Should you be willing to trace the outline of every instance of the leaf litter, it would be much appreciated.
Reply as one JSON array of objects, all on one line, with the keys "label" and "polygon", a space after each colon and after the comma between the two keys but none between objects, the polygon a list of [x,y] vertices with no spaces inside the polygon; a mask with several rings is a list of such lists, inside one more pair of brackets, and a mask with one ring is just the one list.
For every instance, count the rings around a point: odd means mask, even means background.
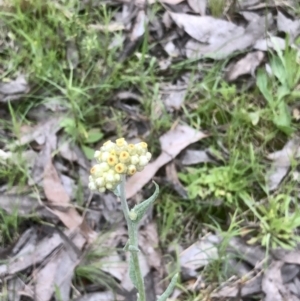
[{"label": "leaf litter", "polygon": [[29,84],[28,83],[24,75],[23,74],[19,74],[16,79],[12,80],[8,79],[7,80],[0,83],[0,102],[2,102],[6,103],[6,102],[14,100],[14,101],[19,99],[27,94],[30,90]]},{"label": "leaf litter", "polygon": [[144,185],[148,183],[153,177],[156,173],[158,169],[172,160],[185,148],[191,144],[196,142],[204,138],[208,135],[200,131],[197,131],[190,127],[185,125],[177,125],[172,131],[172,129],[160,137],[160,143],[162,152],[157,159],[146,166],[143,171],[129,178],[126,184],[126,197],[129,198],[133,197],[136,193],[142,189]]},{"label": "leaf litter", "polygon": [[[72,288],[75,268],[80,265],[85,254],[84,247],[92,247],[96,235],[103,231],[101,219],[119,228],[105,243],[116,249],[103,259],[102,270],[118,281],[121,287],[129,293],[133,289],[127,274],[127,257],[115,250],[124,243],[125,230],[117,199],[111,195],[90,195],[86,204],[99,206],[86,208],[87,214],[82,212],[82,207],[76,204],[78,184],[71,170],[74,166],[82,178],[83,192],[87,193],[87,180],[89,162],[77,144],[64,139],[61,120],[65,117],[53,115],[66,110],[47,110],[47,106],[40,106],[36,113],[28,116],[39,123],[35,127],[29,126],[14,143],[6,146],[1,151],[2,157],[9,161],[18,147],[23,146],[27,147],[30,178],[27,189],[34,190],[35,195],[10,193],[6,185],[1,187],[0,208],[11,214],[17,206],[20,215],[29,215],[33,213],[61,228],[66,227],[61,233],[55,232],[41,239],[37,234],[35,226],[20,236],[6,263],[0,266],[0,275],[11,278],[9,285],[10,289],[19,291],[14,300],[19,300],[21,295],[36,296],[41,300],[50,300],[58,289],[62,300],[69,300],[71,294],[77,301],[115,300],[114,294],[106,291],[81,293]],[[132,4],[128,1],[106,1],[107,5],[120,8],[112,21],[104,25],[93,22],[86,27],[98,33],[109,32],[117,35],[122,47],[118,53],[118,62],[122,63],[134,55],[134,60],[144,58],[140,52],[143,39],[157,37],[157,42],[164,47],[166,63],[160,71],[169,72],[170,67],[185,54],[188,58],[230,59],[230,64],[225,68],[224,79],[233,83],[243,75],[256,76],[256,69],[268,59],[267,51],[271,49],[286,49],[286,40],[278,32],[290,35],[290,45],[295,48],[294,43],[299,35],[299,22],[290,9],[295,3],[288,1],[284,4],[276,1],[265,3],[254,0],[239,1],[236,12],[244,19],[241,23],[228,12],[224,18],[211,16],[211,1],[199,0],[160,0],[162,13],[152,16],[149,9],[154,2],[139,0]],[[299,300],[299,251],[295,250],[282,254],[278,252],[270,256],[267,269],[263,265],[266,253],[261,248],[246,244],[242,239],[230,239],[227,248],[228,260],[234,268],[233,277],[214,290],[212,296],[218,299],[251,297],[256,294],[264,294],[263,300]],[[143,172],[129,179],[126,186],[127,197],[133,197],[155,176],[161,178],[160,169],[165,166],[167,179],[182,198],[186,199],[186,194],[177,176],[178,163],[184,165],[216,163],[208,150],[186,149],[192,144],[208,136],[204,132],[182,125],[176,125],[160,137],[161,152]],[[201,272],[221,256],[218,252],[222,239],[210,235],[190,244],[179,256],[179,263],[182,274],[190,269],[189,277],[194,281],[182,283],[193,292],[202,291],[203,284],[209,286]],[[146,278],[151,281],[149,287],[158,294],[161,290],[161,280],[166,276],[155,221],[151,215],[141,226],[141,258]],[[291,168],[292,162],[298,158],[298,143],[296,138],[289,141],[282,150],[269,154],[268,159],[273,161],[268,178],[268,188],[271,192],[278,189]],[[180,80],[165,82],[159,87],[162,101],[171,117],[179,116],[190,92],[190,75],[182,74],[185,84]],[[0,101],[5,107],[8,102],[18,100],[32,92],[25,75],[19,75],[13,80],[3,79],[0,85]],[[72,72],[80,74],[82,66],[80,51],[74,39],[65,41],[66,59]],[[129,115],[128,119],[146,122],[141,109],[135,114],[132,106],[123,105],[121,109]],[[149,129],[140,134],[138,127],[124,126],[124,130],[133,140],[139,136],[146,140],[149,134]],[[17,273],[34,276],[34,284],[17,277]],[[261,9],[280,6],[276,13],[262,14]],[[100,130],[108,135],[115,135],[116,127]],[[93,218],[93,227],[88,223],[88,212],[97,211]],[[144,105],[144,94],[139,92],[137,98],[140,106]],[[150,56],[162,66],[163,59],[158,55]],[[177,293],[176,300],[182,298],[182,292]],[[164,114],[161,107],[158,111],[160,118]],[[282,14],[284,5],[291,6]],[[92,4],[96,10],[99,4]],[[114,49],[112,41],[109,49]],[[118,301],[125,297],[117,296]],[[65,98],[63,108],[67,107]],[[83,1],[82,7],[88,4]],[[184,150],[183,156],[178,155]],[[103,202],[99,205],[101,197]]]}]

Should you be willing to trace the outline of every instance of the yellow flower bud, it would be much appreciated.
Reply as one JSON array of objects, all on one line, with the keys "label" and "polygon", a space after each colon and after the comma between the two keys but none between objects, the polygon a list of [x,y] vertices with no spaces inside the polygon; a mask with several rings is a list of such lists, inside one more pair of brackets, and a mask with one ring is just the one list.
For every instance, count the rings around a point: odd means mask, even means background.
[{"label": "yellow flower bud", "polygon": [[104,143],[102,148],[100,149],[103,151],[109,151],[115,147],[115,143],[114,143],[109,140],[110,141],[108,141]]},{"label": "yellow flower bud", "polygon": [[111,166],[113,166],[117,164],[118,162],[118,160],[116,156],[110,155],[109,155],[107,159],[107,163]]},{"label": "yellow flower bud", "polygon": [[103,187],[105,183],[105,182],[103,177],[100,177],[96,179],[95,178],[95,182],[98,187]]},{"label": "yellow flower bud", "polygon": [[112,143],[111,140],[109,140],[107,141],[102,145],[106,146]]},{"label": "yellow flower bud", "polygon": [[139,157],[139,165],[143,167],[144,166],[147,164],[148,164],[148,160],[147,157],[142,155],[142,156]]},{"label": "yellow flower bud", "polygon": [[115,178],[114,180],[114,175],[110,173],[107,173],[105,176],[106,183],[107,182],[114,182]]},{"label": "yellow flower bud", "polygon": [[105,188],[111,190],[113,187],[114,186],[110,183],[107,183],[105,187],[107,187]]},{"label": "yellow flower bud", "polygon": [[120,138],[116,140],[116,143],[118,147],[121,147],[126,145],[127,143],[124,138]]},{"label": "yellow flower bud", "polygon": [[112,149],[112,151],[111,149],[109,153],[114,156],[118,155],[117,154],[116,150],[114,149]]},{"label": "yellow flower bud", "polygon": [[95,150],[94,158],[98,158],[101,154],[101,152],[97,150],[96,152]]},{"label": "yellow flower bud", "polygon": [[107,162],[103,162],[99,164],[100,168],[101,168],[102,172],[104,172],[108,171],[110,167],[109,166]]},{"label": "yellow flower bud", "polygon": [[115,171],[119,174],[125,173],[126,171],[126,166],[122,163],[118,163],[115,167]]},{"label": "yellow flower bud", "polygon": [[120,175],[119,174],[115,174],[114,176],[115,182],[119,182],[121,179]]},{"label": "yellow flower bud", "polygon": [[147,152],[146,155],[145,155],[148,161],[149,162],[152,156],[153,155],[149,152]]},{"label": "yellow flower bud", "polygon": [[90,173],[93,175],[97,175],[100,171],[101,173],[101,169],[100,164],[97,164],[93,166],[90,170]]},{"label": "yellow flower bud", "polygon": [[128,144],[127,149],[130,154],[135,154],[135,145],[133,144]]},{"label": "yellow flower bud", "polygon": [[135,165],[139,163],[139,157],[137,155],[133,155],[132,157],[131,155],[131,164]]},{"label": "yellow flower bud", "polygon": [[130,156],[128,152],[126,151],[122,151],[119,156],[120,163],[121,162],[123,162],[124,163],[129,161],[130,160]]},{"label": "yellow flower bud", "polygon": [[101,157],[100,157],[103,162],[107,161],[108,158],[110,153],[108,152],[102,152],[101,155]]},{"label": "yellow flower bud", "polygon": [[132,175],[136,173],[136,169],[137,170],[135,165],[129,165],[128,168],[127,173],[128,175]]},{"label": "yellow flower bud", "polygon": [[96,188],[97,188],[95,183],[93,182],[89,182],[88,186],[90,190],[96,190]]},{"label": "yellow flower bud", "polygon": [[97,190],[101,193],[104,193],[106,189],[105,187],[101,187]]},{"label": "yellow flower bud", "polygon": [[141,142],[138,144],[141,148],[146,149],[147,149],[148,146],[147,143],[143,142]]}]

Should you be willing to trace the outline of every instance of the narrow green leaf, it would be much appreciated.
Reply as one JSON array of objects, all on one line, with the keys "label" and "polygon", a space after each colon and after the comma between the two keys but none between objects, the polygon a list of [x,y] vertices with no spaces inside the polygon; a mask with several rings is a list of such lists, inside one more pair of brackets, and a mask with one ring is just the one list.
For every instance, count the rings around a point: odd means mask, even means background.
[{"label": "narrow green leaf", "polygon": [[156,199],[158,195],[159,191],[159,185],[158,187],[157,183],[153,182],[155,185],[156,186],[153,195],[146,200],[139,204],[134,207],[131,211],[137,214],[135,216],[135,219],[132,220],[133,223],[137,223],[141,220],[145,213],[154,202]]},{"label": "narrow green leaf", "polygon": [[273,106],[274,102],[274,100],[272,94],[269,89],[268,84],[268,79],[267,75],[264,71],[260,69],[257,74],[257,78],[256,82],[258,87],[260,91],[271,106]]},{"label": "narrow green leaf", "polygon": [[176,273],[172,278],[170,283],[166,290],[157,300],[158,301],[166,301],[169,296],[170,296],[174,289],[177,282],[178,277],[178,273]]},{"label": "narrow green leaf", "polygon": [[118,197],[122,196],[121,195],[120,190],[120,183],[113,191],[114,194]]},{"label": "narrow green leaf", "polygon": [[270,62],[271,67],[272,71],[275,76],[280,82],[283,86],[286,86],[286,72],[285,68],[282,63],[279,57],[277,56],[273,56]]},{"label": "narrow green leaf", "polygon": [[279,103],[278,108],[278,113],[275,117],[274,115],[273,121],[274,123],[277,127],[279,129],[286,134],[289,135],[293,132],[293,128],[291,126],[291,117],[287,107],[285,103],[283,101]]},{"label": "narrow green leaf", "polygon": [[281,102],[279,101],[283,100],[284,97],[290,94],[290,89],[286,86],[279,86],[277,90],[277,102]]}]

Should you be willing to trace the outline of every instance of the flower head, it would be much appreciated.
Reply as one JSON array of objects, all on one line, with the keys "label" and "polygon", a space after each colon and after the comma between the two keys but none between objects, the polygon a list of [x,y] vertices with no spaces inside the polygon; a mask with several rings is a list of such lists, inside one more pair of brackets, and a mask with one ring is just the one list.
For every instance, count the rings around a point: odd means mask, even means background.
[{"label": "flower head", "polygon": [[115,142],[109,141],[105,142],[101,148],[95,152],[94,156],[98,163],[93,166],[90,171],[89,182],[89,188],[92,190],[96,190],[100,192],[105,192],[106,189],[115,190],[120,183],[122,179],[121,175],[133,175],[138,171],[143,170],[144,166],[148,164],[151,158],[151,153],[147,149],[147,143],[143,142],[135,144],[128,144],[124,138],[118,138]]},{"label": "flower head", "polygon": [[128,144],[127,148],[129,153],[130,154],[134,154],[135,152],[135,145],[133,144]]},{"label": "flower head", "polygon": [[119,156],[120,163],[121,162],[123,162],[124,163],[129,161],[130,160],[130,156],[128,152],[126,151],[122,151]]},{"label": "flower head", "polygon": [[132,175],[136,173],[137,169],[136,169],[135,165],[129,165],[127,172],[128,175]]},{"label": "flower head", "polygon": [[107,163],[111,166],[115,166],[118,162],[118,161],[117,157],[113,155],[109,155],[107,159],[106,158]]},{"label": "flower head", "polygon": [[126,172],[126,167],[123,163],[119,163],[115,166],[115,170],[118,174],[122,174]]},{"label": "flower head", "polygon": [[124,138],[120,138],[116,140],[116,143],[118,147],[121,147],[126,145],[127,143]]}]

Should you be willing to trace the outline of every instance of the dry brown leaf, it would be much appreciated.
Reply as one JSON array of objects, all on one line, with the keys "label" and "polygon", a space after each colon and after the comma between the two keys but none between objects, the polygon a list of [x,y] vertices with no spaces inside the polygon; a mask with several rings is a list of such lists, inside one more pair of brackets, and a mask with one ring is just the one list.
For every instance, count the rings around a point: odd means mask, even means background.
[{"label": "dry brown leaf", "polygon": [[239,296],[239,292],[241,297],[259,293],[261,292],[261,287],[262,277],[259,273],[258,275],[251,279],[246,281],[246,282],[241,283],[240,279],[237,282],[228,284],[229,285],[224,286],[218,291],[212,294],[211,295],[212,298],[221,298],[223,301],[223,298],[235,298]]},{"label": "dry brown leaf", "polygon": [[260,51],[255,51],[257,52],[251,52],[241,59],[234,64],[230,66],[229,70],[227,72],[226,77],[228,81],[233,81],[239,77],[240,76],[246,74],[251,74],[253,77],[257,67],[260,65],[264,58],[264,53]]},{"label": "dry brown leaf", "polygon": [[226,42],[235,38],[240,37],[244,34],[245,30],[243,27],[238,26],[233,23],[223,20],[219,19],[209,16],[198,16],[180,13],[169,13],[174,21],[179,27],[184,29],[191,37],[198,41],[202,43],[211,44],[220,46]]},{"label": "dry brown leaf", "polygon": [[189,145],[198,141],[208,136],[208,135],[202,132],[203,131],[198,131],[186,125],[177,125],[176,127],[168,132],[161,136],[159,140],[160,140],[161,150],[169,155],[173,159],[185,148]]},{"label": "dry brown leaf", "polygon": [[283,284],[282,280],[281,269],[283,265],[283,262],[279,261],[274,261],[264,274],[262,281],[262,289],[265,294],[265,296],[264,301],[281,301],[290,300],[288,301],[298,300],[298,298],[294,298],[293,296],[289,291]]},{"label": "dry brown leaf", "polygon": [[298,297],[298,300],[296,301],[299,301],[300,295],[300,279],[298,278],[296,278],[293,280],[294,281],[287,284],[286,285],[290,292],[294,295]]},{"label": "dry brown leaf", "polygon": [[166,175],[167,181],[171,184],[173,188],[183,199],[187,199],[188,198],[188,194],[185,188],[181,183],[179,180],[175,164],[174,162],[171,162],[166,165]]},{"label": "dry brown leaf", "polygon": [[29,92],[30,88],[24,75],[20,74],[15,80],[7,80],[5,83],[4,81],[0,83],[0,102],[5,102],[18,99],[24,95],[25,94]]},{"label": "dry brown leaf", "polygon": [[268,155],[268,159],[273,160],[272,169],[268,176],[268,187],[270,191],[277,189],[277,188],[283,179],[287,174],[290,168],[292,160],[300,156],[300,138],[294,138],[285,145],[282,150],[272,153]]},{"label": "dry brown leaf", "polygon": [[254,49],[264,51],[268,51],[271,49],[277,49],[284,50],[286,46],[286,44],[285,39],[275,36],[267,36],[269,37],[258,39],[256,42],[253,47]]},{"label": "dry brown leaf", "polygon": [[296,277],[297,277],[300,271],[300,267],[299,265],[291,264],[284,264],[281,269],[282,282],[285,284],[291,281]]},{"label": "dry brown leaf", "polygon": [[21,248],[20,252],[13,257],[9,259],[7,263],[0,265],[0,276],[10,275],[14,275],[14,274],[26,269],[34,264],[38,264],[42,261],[57,248],[62,245],[63,241],[61,237],[58,233],[54,233],[50,238],[48,237],[39,242],[39,244],[32,249],[28,250],[28,247],[25,251]]},{"label": "dry brown leaf", "polygon": [[46,140],[43,143],[43,147],[38,154],[35,159],[34,165],[33,165],[31,177],[28,180],[28,185],[34,185],[42,181],[44,174],[45,162],[49,162],[47,161],[51,159],[51,151],[52,149],[56,149],[57,140],[57,136],[53,133],[51,132],[49,128],[45,128],[46,131],[42,137]]},{"label": "dry brown leaf", "polygon": [[148,22],[147,17],[144,10],[140,10],[138,14],[130,36],[130,40],[132,41],[136,41],[137,40],[144,35],[145,31],[145,27],[147,20]]},{"label": "dry brown leaf", "polygon": [[17,145],[24,145],[29,143],[33,141],[40,141],[40,145],[41,144],[45,143],[46,139],[49,135],[49,132],[53,134],[54,134],[61,129],[61,121],[63,117],[59,116],[55,116],[44,122],[42,122],[38,124],[28,132],[21,136],[19,142],[18,140]]},{"label": "dry brown leaf", "polygon": [[161,93],[165,93],[166,90],[168,91],[168,95],[167,93],[166,97],[163,97],[163,101],[168,111],[179,110],[180,110],[185,98],[187,90],[186,87],[170,86],[166,89]]},{"label": "dry brown leaf", "polygon": [[53,206],[57,206],[57,208],[46,208],[51,212],[55,214],[62,221],[64,225],[70,229],[75,229],[79,227],[86,240],[90,242],[94,241],[96,237],[96,233],[89,227],[82,217],[77,211],[70,203],[70,198],[63,186],[56,170],[50,158],[45,167],[44,174],[43,186],[45,194],[49,202]]},{"label": "dry brown leaf", "polygon": [[203,150],[186,150],[183,155],[181,163],[184,165],[190,165],[208,162],[215,162],[213,163],[217,162],[211,158],[207,153],[207,151]]},{"label": "dry brown leaf", "polygon": [[157,227],[155,223],[151,222],[144,226],[143,229],[139,230],[139,246],[143,253],[146,255],[148,263],[150,266],[150,268],[154,268],[159,272],[162,277],[163,275],[163,270],[162,255],[159,248],[159,239],[157,231]]},{"label": "dry brown leaf", "polygon": [[277,259],[289,264],[293,264],[300,265],[300,254],[299,250],[293,250],[291,251],[287,250],[279,249],[273,251],[272,254]]},{"label": "dry brown leaf", "polygon": [[190,7],[194,10],[194,12],[198,13],[203,16],[205,15],[206,10],[207,0],[188,0],[188,3]]},{"label": "dry brown leaf", "polygon": [[246,262],[254,267],[257,267],[264,260],[265,256],[265,251],[262,247],[258,245],[254,246],[252,245],[248,245],[241,239],[237,237],[233,237],[229,242],[228,248],[228,252],[232,252],[238,256],[242,257],[243,261],[247,261]]},{"label": "dry brown leaf", "polygon": [[104,257],[97,263],[101,269],[102,270],[111,275],[120,281],[126,277],[126,275],[128,268],[128,264],[124,261],[122,261],[121,257],[116,250],[109,252],[109,255],[108,255]]},{"label": "dry brown leaf", "polygon": [[78,227],[83,223],[83,219],[76,210],[75,208],[70,206],[70,198],[63,186],[61,182],[58,174],[54,166],[50,159],[45,167],[44,172],[44,176],[43,185],[45,194],[47,198],[51,205],[65,207],[61,210],[53,208],[49,210],[60,218],[61,221],[70,229],[74,229]]},{"label": "dry brown leaf", "polygon": [[76,144],[69,142],[71,141],[66,141],[62,139],[58,139],[58,146],[59,154],[65,159],[71,162],[76,162],[82,167],[88,170],[89,170],[89,163],[81,149]]},{"label": "dry brown leaf", "polygon": [[34,295],[33,291],[30,286],[25,284],[25,283],[21,278],[17,277],[16,277],[9,280],[8,279],[7,292],[8,290],[7,300],[19,301],[21,300],[21,296],[27,296],[34,300]]},{"label": "dry brown leaf", "polygon": [[179,261],[181,266],[192,270],[196,270],[208,264],[212,261],[217,259],[218,257],[218,251],[216,246],[207,239],[204,236],[202,239],[192,245],[182,252],[179,256]]},{"label": "dry brown leaf", "polygon": [[279,31],[284,32],[290,35],[290,40],[291,42],[294,41],[297,36],[299,36],[300,32],[300,20],[292,20],[288,18],[283,14],[279,11],[278,10],[277,21],[277,27]]},{"label": "dry brown leaf", "polygon": [[20,216],[24,216],[28,215],[33,214],[33,213],[42,218],[53,219],[52,221],[55,221],[55,217],[56,216],[51,213],[43,206],[39,203],[37,199],[30,196],[26,194],[2,194],[1,192],[0,197],[0,208],[7,212],[9,214],[13,214],[14,210],[18,209],[18,215]]},{"label": "dry brown leaf", "polygon": [[191,39],[186,45],[186,56],[189,58],[200,58],[206,56],[215,59],[223,59],[235,52],[243,50],[253,45],[259,38],[263,37],[267,29],[266,27],[272,24],[271,14],[263,17],[253,13],[243,13],[243,16],[247,19],[249,19],[249,23],[245,29],[230,22],[218,19],[208,16],[192,16],[185,14],[178,14],[170,13],[173,19],[179,27],[183,27],[186,32],[197,41]]},{"label": "dry brown leaf", "polygon": [[[49,261],[36,273],[35,294],[39,301],[48,301],[51,299],[55,289],[59,289],[60,301],[68,301],[70,297],[70,292],[74,269],[76,267],[78,258],[74,251],[70,248],[65,247],[61,249],[55,254],[51,257]],[[80,249],[84,246],[85,240],[80,234],[77,234],[72,240],[75,245]]]},{"label": "dry brown leaf", "polygon": [[142,172],[138,172],[127,181],[126,186],[126,197],[129,198],[133,196],[142,189],[144,185],[150,181],[160,167],[161,167],[173,159],[185,148],[189,145],[198,141],[208,136],[200,131],[198,131],[186,125],[177,125],[175,129],[171,130],[160,137],[160,143],[162,152],[158,158],[154,161],[147,165]]}]

